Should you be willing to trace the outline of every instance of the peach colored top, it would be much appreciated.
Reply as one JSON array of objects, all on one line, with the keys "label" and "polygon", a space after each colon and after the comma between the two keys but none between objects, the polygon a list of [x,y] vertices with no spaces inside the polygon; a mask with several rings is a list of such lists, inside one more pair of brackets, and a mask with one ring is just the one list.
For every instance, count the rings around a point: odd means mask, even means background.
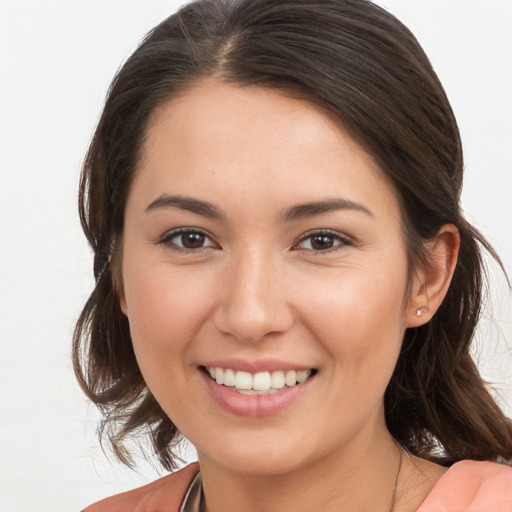
[{"label": "peach colored top", "polygon": [[[512,467],[490,462],[462,461],[451,466],[433,488],[416,512],[512,512]],[[199,469],[198,464],[194,463],[172,474],[166,476],[148,485],[108,498],[90,506],[82,512],[178,512],[185,493],[190,483]]]},{"label": "peach colored top", "polygon": [[466,460],[457,463],[450,467],[446,473],[442,476],[417,510],[417,512],[512,512],[512,467],[506,465],[489,462],[481,462]]}]

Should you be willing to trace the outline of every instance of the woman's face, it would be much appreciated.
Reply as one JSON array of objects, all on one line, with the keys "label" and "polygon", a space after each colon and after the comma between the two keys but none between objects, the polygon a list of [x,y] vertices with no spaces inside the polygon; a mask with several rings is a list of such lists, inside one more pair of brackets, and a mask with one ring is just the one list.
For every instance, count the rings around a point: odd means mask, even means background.
[{"label": "woman's face", "polygon": [[238,87],[205,81],[181,96],[162,105],[151,118],[141,160],[127,202],[122,263],[121,305],[129,320],[136,357],[149,389],[178,428],[196,447],[201,460],[241,472],[282,473],[339,454],[349,445],[385,432],[383,395],[397,360],[408,316],[407,264],[396,195],[376,163],[332,118],[316,106],[267,89]]}]

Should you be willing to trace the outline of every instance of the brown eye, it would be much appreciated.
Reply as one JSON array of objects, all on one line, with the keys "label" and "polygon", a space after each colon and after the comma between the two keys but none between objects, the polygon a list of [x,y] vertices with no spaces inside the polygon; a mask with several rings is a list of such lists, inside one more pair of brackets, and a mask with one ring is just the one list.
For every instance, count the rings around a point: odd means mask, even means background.
[{"label": "brown eye", "polygon": [[305,235],[295,247],[297,249],[318,252],[328,252],[342,247],[348,245],[352,245],[351,239],[341,233],[328,231],[318,231]]},{"label": "brown eye", "polygon": [[191,232],[189,233],[185,233],[180,235],[181,241],[181,246],[188,249],[196,249],[202,247],[204,244],[206,237],[203,233]]},{"label": "brown eye", "polygon": [[310,245],[312,249],[320,251],[333,248],[335,242],[332,236],[322,235],[311,237]]},{"label": "brown eye", "polygon": [[159,243],[177,251],[192,251],[211,247],[213,248],[217,246],[208,235],[208,234],[197,228],[180,228],[165,235]]}]

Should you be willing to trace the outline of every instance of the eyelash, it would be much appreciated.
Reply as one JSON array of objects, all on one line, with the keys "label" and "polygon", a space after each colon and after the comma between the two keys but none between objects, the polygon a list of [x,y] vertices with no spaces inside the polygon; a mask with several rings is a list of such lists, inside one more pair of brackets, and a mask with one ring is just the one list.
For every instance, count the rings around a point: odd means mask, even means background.
[{"label": "eyelash", "polygon": [[[199,228],[186,227],[184,228],[179,228],[165,234],[156,244],[168,246],[174,252],[188,253],[192,253],[211,248],[219,248],[219,246],[213,239],[209,233]],[[303,235],[297,243],[291,249],[306,252],[312,252],[318,254],[328,254],[341,249],[346,246],[354,245],[354,241],[351,238],[336,231],[328,230],[323,229],[309,232]],[[178,245],[173,240],[186,234],[191,235],[199,235],[210,241],[210,245],[203,245],[199,247],[189,248]],[[312,247],[308,248],[300,247],[306,240],[312,240],[316,237],[322,237],[330,239],[337,243],[332,247],[325,249],[315,249]]]}]

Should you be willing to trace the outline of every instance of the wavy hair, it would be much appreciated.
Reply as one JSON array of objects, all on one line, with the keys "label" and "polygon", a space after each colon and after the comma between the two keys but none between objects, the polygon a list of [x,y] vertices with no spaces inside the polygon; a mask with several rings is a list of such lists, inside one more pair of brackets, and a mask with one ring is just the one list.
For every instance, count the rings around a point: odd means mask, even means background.
[{"label": "wavy hair", "polygon": [[452,223],[459,229],[461,244],[459,258],[448,294],[432,320],[426,325],[406,331],[397,365],[385,394],[386,421],[391,434],[413,454],[448,466],[461,459],[512,460],[512,426],[490,395],[469,352],[482,301],[483,269],[482,248],[498,258],[482,236],[463,218],[460,207],[463,161],[459,131],[445,92],[426,55],[411,32],[391,14],[367,0],[200,0],[189,3],[152,30],[115,76],[83,166],[79,196],[80,221],[94,253],[95,286],[81,314],[74,333],[73,360],[78,381],[89,398],[101,409],[104,419],[99,432],[109,438],[117,456],[128,465],[133,462],[125,441],[132,435],[149,436],[162,465],[169,470],[175,465],[174,447],[180,435],[172,420],[165,414],[145,384],[134,355],[128,321],[121,311],[116,286],[119,279],[125,205],[144,141],[148,119],[157,106],[209,76],[226,83],[282,90],[313,102],[332,112],[374,159],[394,184],[401,206],[410,274],[425,264],[424,242],[434,236],[443,224]]}]

